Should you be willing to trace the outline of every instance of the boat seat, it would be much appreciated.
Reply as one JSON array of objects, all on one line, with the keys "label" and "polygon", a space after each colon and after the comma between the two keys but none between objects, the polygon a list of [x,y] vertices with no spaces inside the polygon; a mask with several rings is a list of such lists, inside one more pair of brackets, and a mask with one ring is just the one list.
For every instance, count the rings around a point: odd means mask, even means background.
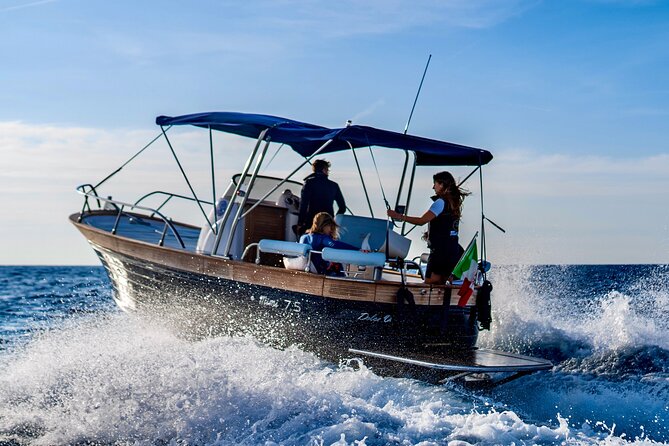
[{"label": "boat seat", "polygon": [[385,264],[385,254],[378,252],[365,252],[353,250],[336,249],[327,247],[322,250],[322,258],[327,261],[345,264],[353,264],[363,266],[383,267]]},{"label": "boat seat", "polygon": [[285,268],[295,270],[310,271],[311,265],[309,254],[311,250],[311,245],[307,244],[289,241],[267,239],[263,239],[258,242],[257,246],[256,263],[260,264],[260,252],[267,253],[284,255],[282,261]]},{"label": "boat seat", "polygon": [[258,242],[258,251],[268,253],[280,254],[288,256],[306,256],[311,249],[311,245],[302,243],[287,241],[263,239]]},{"label": "boat seat", "polygon": [[365,252],[354,250],[347,250],[331,248],[324,248],[321,255],[323,260],[347,265],[344,272],[347,277],[360,279],[377,280],[381,278],[382,272],[386,259],[384,253],[378,252]]},{"label": "boat seat", "polygon": [[361,248],[364,240],[368,242],[371,250],[385,253],[386,236],[390,241],[388,252],[390,258],[396,257],[405,258],[409,251],[411,244],[411,240],[397,233],[392,230],[388,231],[389,220],[384,219],[340,214],[335,217],[335,220],[340,227],[340,240],[353,246]]}]

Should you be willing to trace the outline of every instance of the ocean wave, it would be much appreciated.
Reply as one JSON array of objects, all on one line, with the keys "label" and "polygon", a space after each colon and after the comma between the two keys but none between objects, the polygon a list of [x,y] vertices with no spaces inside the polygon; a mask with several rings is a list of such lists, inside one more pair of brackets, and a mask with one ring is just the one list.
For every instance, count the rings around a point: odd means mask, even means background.
[{"label": "ocean wave", "polygon": [[[496,401],[506,403],[532,418],[545,420],[558,411],[575,426],[583,423],[613,426],[629,435],[669,439],[669,320],[667,316],[669,286],[666,265],[628,267],[520,266],[499,268],[495,272],[493,298],[494,323],[491,332],[482,332],[478,345],[551,359],[555,365],[552,371],[529,376],[494,391]],[[517,395],[529,394],[533,396],[531,401]]]},{"label": "ocean wave", "polygon": [[[84,444],[167,444],[216,445],[243,444],[375,445],[442,444],[652,444],[646,436],[628,439],[618,430],[597,426],[596,421],[575,425],[556,411],[542,422],[503,402],[503,395],[482,396],[447,386],[431,386],[414,380],[379,377],[364,366],[332,365],[294,347],[279,352],[248,338],[226,337],[187,342],[160,324],[118,313],[74,317],[62,326],[35,334],[33,341],[4,353],[0,373],[0,442],[36,445]],[[542,392],[540,382],[545,373],[525,378],[523,395],[532,395],[538,405],[551,412],[551,390],[557,399],[569,394],[554,381]]]},{"label": "ocean wave", "polygon": [[559,361],[565,358],[607,352],[624,351],[636,348],[657,347],[664,351],[669,351],[669,281],[668,268],[662,264],[650,267],[636,267],[629,271],[623,268],[609,267],[611,271],[608,275],[600,270],[607,267],[598,266],[596,270],[600,278],[592,277],[594,273],[588,274],[590,267],[530,266],[500,267],[494,272],[493,281],[495,287],[492,300],[494,320],[491,332],[482,332],[481,344],[489,347],[508,348],[526,351],[539,348],[551,349]]}]

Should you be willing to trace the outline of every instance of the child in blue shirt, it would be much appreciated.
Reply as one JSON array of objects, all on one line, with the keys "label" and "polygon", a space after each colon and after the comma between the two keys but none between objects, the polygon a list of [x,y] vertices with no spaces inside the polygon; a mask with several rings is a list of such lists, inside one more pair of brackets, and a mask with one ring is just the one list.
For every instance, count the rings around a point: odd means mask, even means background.
[{"label": "child in blue shirt", "polygon": [[[338,240],[338,231],[339,227],[332,216],[326,212],[320,212],[314,216],[311,228],[300,239],[300,243],[310,244],[314,251],[322,251],[322,249],[327,247],[339,249],[359,250],[354,246]],[[318,273],[330,275],[341,276],[345,275],[342,271],[342,265],[339,263],[330,262],[323,260],[321,254],[313,253],[311,256],[311,260]]]}]

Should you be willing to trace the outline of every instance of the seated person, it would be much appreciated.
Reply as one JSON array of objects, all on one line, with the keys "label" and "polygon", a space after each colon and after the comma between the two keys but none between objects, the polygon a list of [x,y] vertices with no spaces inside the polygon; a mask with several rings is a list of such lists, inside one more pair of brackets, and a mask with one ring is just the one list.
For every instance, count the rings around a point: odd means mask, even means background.
[{"label": "seated person", "polygon": [[[320,212],[314,216],[311,228],[300,239],[300,243],[310,244],[313,250],[320,251],[324,248],[328,247],[338,249],[358,250],[358,248],[338,240],[338,231],[339,227],[332,216],[326,212]],[[318,273],[323,274],[339,276],[344,276],[342,265],[339,263],[330,262],[323,260],[321,255],[316,253],[312,253],[311,260]]]}]

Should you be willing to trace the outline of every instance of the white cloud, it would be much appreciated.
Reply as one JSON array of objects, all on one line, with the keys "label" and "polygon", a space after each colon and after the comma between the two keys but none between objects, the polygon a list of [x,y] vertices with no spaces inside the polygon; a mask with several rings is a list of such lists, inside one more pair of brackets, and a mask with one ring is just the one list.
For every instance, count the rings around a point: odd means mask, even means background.
[{"label": "white cloud", "polygon": [[[35,125],[19,122],[0,122],[0,201],[3,211],[0,221],[0,264],[60,264],[95,263],[95,259],[84,241],[65,220],[68,215],[79,210],[84,199],[74,191],[77,185],[87,183],[95,184],[119,167],[160,132],[156,127],[144,130],[128,129],[113,130],[49,125]],[[133,202],[148,191],[163,190],[186,195],[190,192],[165,142],[161,138],[99,189],[100,195],[113,195],[118,201]],[[176,151],[197,193],[202,199],[211,200],[208,132],[178,129],[169,132]],[[216,136],[215,145],[218,156],[217,175],[220,189],[227,184],[232,173],[241,170],[248,152],[248,140],[244,141],[243,151],[240,138],[226,138],[224,143]],[[200,224],[199,209],[188,214],[183,220]],[[71,249],[57,250],[53,247],[64,244]]]},{"label": "white cloud", "polygon": [[355,124],[362,120],[366,117],[374,114],[374,112],[385,105],[385,100],[380,99],[369,105],[366,109],[365,109],[355,114],[350,120]]},{"label": "white cloud", "polygon": [[540,154],[532,152],[508,152],[497,154],[493,163],[487,170],[487,191],[488,215],[510,229],[505,237],[492,230],[500,259],[507,263],[662,263],[669,261],[669,197],[666,193],[669,188],[669,153],[633,158],[622,158],[553,154]]},{"label": "white cloud", "polygon": [[[443,23],[449,26],[471,28],[485,28],[493,26],[521,13],[535,5],[538,1],[526,0],[421,0],[417,1],[397,0],[374,0],[362,2],[351,0],[346,0],[337,2],[288,0],[280,2],[270,2],[278,9],[291,11],[292,19],[264,19],[278,27],[289,29],[317,30],[331,37],[361,34],[382,34],[424,25]],[[271,18],[272,6],[268,5]]]},{"label": "white cloud", "polygon": [[653,5],[659,3],[659,0],[588,0],[594,3],[611,4],[632,7]]},{"label": "white cloud", "polygon": [[[265,59],[280,51],[291,44],[286,44],[282,39],[256,32],[237,32],[228,30],[221,32],[185,32],[175,31],[166,37],[162,28],[154,31],[146,30],[122,33],[108,30],[96,30],[98,37],[102,44],[114,54],[136,65],[146,65],[162,60],[168,60],[173,61],[185,58],[192,59],[220,54],[241,57],[245,57],[251,54],[262,54]],[[147,38],[147,34],[153,37]]]},{"label": "white cloud", "polygon": [[542,154],[531,152],[516,152],[510,151],[496,154],[488,178],[499,183],[497,187],[506,193],[541,196],[594,196],[601,197],[608,196],[631,197],[642,191],[646,194],[657,194],[661,189],[657,189],[658,183],[669,190],[669,153],[635,158],[618,158],[586,155]]},{"label": "white cloud", "polygon": [[[669,262],[669,154],[632,158],[619,158],[536,153],[531,151],[502,151],[484,171],[487,216],[507,229],[505,236],[488,225],[489,255],[496,263],[616,263]],[[0,205],[5,211],[0,222],[0,264],[61,263],[96,263],[87,245],[64,218],[79,209],[83,201],[73,190],[78,184],[99,181],[125,161],[159,133],[157,128],[108,130],[90,128],[35,125],[18,122],[0,122]],[[164,141],[158,141],[103,187],[100,193],[131,202],[144,193],[158,189],[185,194],[189,192]],[[208,135],[206,131],[179,129],[169,134],[197,193],[209,201]],[[233,172],[240,171],[251,144],[250,140],[215,135],[219,194]],[[349,153],[328,156],[333,160],[333,178],[341,184],[350,206],[357,213],[368,209]],[[393,179],[397,179],[403,156],[382,156],[376,152],[382,183],[389,201],[394,202]],[[378,182],[368,151],[361,151],[359,157],[376,214],[383,215],[383,203]],[[411,214],[420,214],[429,203],[432,169],[421,168],[417,175]],[[473,194],[466,202],[462,238],[469,238],[478,228],[478,180],[467,183]],[[285,174],[301,160],[285,147],[266,174]],[[415,240],[412,255],[416,255],[425,249],[419,229],[412,232]],[[455,176],[464,177],[470,168],[454,168]],[[194,211],[191,216],[195,222],[199,216]],[[307,169],[296,176],[300,180]]]},{"label": "white cloud", "polygon": [[[192,57],[196,55],[221,54],[244,56],[251,54],[261,55],[264,61],[272,57],[290,57],[307,42],[312,42],[315,36],[331,39],[369,35],[388,34],[419,27],[438,24],[458,28],[486,28],[494,26],[522,13],[537,4],[538,0],[375,0],[363,1],[346,0],[334,2],[323,0],[302,1],[298,0],[261,0],[235,5],[234,16],[223,15],[220,28],[215,30],[183,31],[176,29],[166,35],[163,28],[138,30],[120,34],[117,30],[97,30],[100,40],[114,53],[135,63],[144,64],[157,59],[168,58]],[[226,2],[222,2],[220,9],[228,8]]]},{"label": "white cloud", "polygon": [[28,8],[39,6],[50,3],[56,2],[58,0],[40,0],[42,1],[37,1],[26,3],[19,4],[2,8],[0,8],[0,13],[23,9]]}]

